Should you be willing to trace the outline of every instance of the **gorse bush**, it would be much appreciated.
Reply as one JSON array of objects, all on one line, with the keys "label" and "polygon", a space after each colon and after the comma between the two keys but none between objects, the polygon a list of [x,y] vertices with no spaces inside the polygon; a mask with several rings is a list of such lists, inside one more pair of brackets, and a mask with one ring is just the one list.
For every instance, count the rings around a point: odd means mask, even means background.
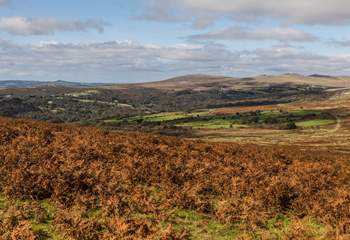
[{"label": "gorse bush", "polygon": [[[103,130],[73,126],[56,125],[24,120],[0,119],[0,192],[9,204],[0,204],[0,239],[40,239],[53,239],[61,237],[65,239],[184,239],[191,238],[191,229],[179,227],[179,210],[188,211],[211,218],[206,222],[215,221],[216,227],[225,226],[233,226],[243,233],[252,232],[259,233],[269,220],[281,215],[300,222],[306,217],[311,218],[328,229],[326,234],[328,239],[350,235],[350,166],[349,155],[314,151],[304,151],[293,146],[288,147],[245,145],[222,143],[218,144],[189,141],[164,136],[133,133],[110,132]],[[283,237],[300,236],[293,227],[293,232]]]}]

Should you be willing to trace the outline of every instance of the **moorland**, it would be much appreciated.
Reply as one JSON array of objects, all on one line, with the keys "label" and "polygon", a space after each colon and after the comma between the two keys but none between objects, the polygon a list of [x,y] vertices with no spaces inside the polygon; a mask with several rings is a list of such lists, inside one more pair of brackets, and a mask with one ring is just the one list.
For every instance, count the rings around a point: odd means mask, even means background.
[{"label": "moorland", "polygon": [[185,76],[158,82],[131,84],[113,84],[84,85],[59,81],[54,84],[5,82],[0,93],[0,239],[273,239],[348,239],[350,235],[350,197],[349,193],[350,173],[350,78],[338,76],[284,74],[279,76],[260,76],[245,78],[199,75]]},{"label": "moorland", "polygon": [[142,133],[113,132],[96,128],[49,124],[27,120],[5,119],[1,120],[0,139],[0,192],[0,236],[4,239],[285,239],[348,239],[350,231],[349,192],[350,175],[349,154],[310,149],[301,149],[296,146],[262,146],[250,144],[222,143],[213,143]]},{"label": "moorland", "polygon": [[349,126],[350,96],[350,78],[319,75],[304,76],[293,74],[285,74],[278,76],[269,76],[265,75],[249,78],[237,78],[217,76],[197,75],[184,76],[158,82],[135,84],[93,85],[74,84],[61,81],[54,84],[41,85],[23,88],[23,84],[15,88],[4,88],[0,90],[0,115],[7,117],[26,118],[57,123],[66,123],[100,127],[115,130],[150,132],[166,135],[221,142],[257,143],[267,145],[276,143],[285,145],[294,144],[301,146],[306,145],[341,151],[349,151],[347,145],[350,139]]}]

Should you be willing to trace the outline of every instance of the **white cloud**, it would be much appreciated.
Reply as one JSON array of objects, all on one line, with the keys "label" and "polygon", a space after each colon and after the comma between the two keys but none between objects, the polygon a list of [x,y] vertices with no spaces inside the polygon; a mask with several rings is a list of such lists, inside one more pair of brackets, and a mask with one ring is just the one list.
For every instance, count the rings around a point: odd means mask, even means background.
[{"label": "white cloud", "polygon": [[208,45],[182,44],[167,46],[163,46],[151,44],[143,44],[127,41],[100,42],[87,44],[78,44],[49,42],[27,45],[21,45],[6,41],[0,41],[0,79],[11,78],[50,80],[58,79],[88,81],[111,81],[116,80],[123,81],[152,80],[184,74],[195,73],[222,74],[226,75],[243,76],[267,73],[276,73],[295,72],[307,74],[317,73],[324,74],[350,74],[350,56],[327,56],[305,51],[305,49],[297,49],[289,47],[278,47],[259,49],[248,51],[232,51],[221,45]]},{"label": "white cloud", "polygon": [[311,34],[299,30],[288,28],[277,28],[261,29],[249,30],[243,29],[239,27],[230,27],[232,28],[225,29],[220,31],[210,32],[202,34],[193,35],[188,38],[194,40],[232,40],[230,41],[239,40],[254,40],[258,41],[265,40],[272,40],[284,42],[294,41],[299,42],[308,42],[317,40],[317,38]]},{"label": "white cloud", "polygon": [[[323,25],[344,25],[350,22],[350,1],[346,0],[335,0],[331,1],[321,0],[267,0],[263,1],[259,0],[148,0],[146,4],[145,14],[148,19],[152,19],[160,21],[165,20],[170,20],[176,16],[176,19],[191,22],[194,24],[198,24],[202,22],[207,22],[202,26],[206,26],[217,19],[224,17],[244,22],[262,19],[269,19],[276,20],[291,24],[301,24],[312,25],[316,24]],[[208,15],[212,19],[207,19]]]},{"label": "white cloud", "polygon": [[40,17],[30,18],[20,17],[14,16],[16,17],[4,17],[0,18],[0,31],[6,32],[10,34],[27,36],[30,35],[48,35],[53,34],[57,31],[72,31],[70,32],[79,31],[86,31],[92,29],[102,32],[104,31],[105,22],[98,20],[76,21],[67,21],[59,20],[52,18],[38,18]]}]

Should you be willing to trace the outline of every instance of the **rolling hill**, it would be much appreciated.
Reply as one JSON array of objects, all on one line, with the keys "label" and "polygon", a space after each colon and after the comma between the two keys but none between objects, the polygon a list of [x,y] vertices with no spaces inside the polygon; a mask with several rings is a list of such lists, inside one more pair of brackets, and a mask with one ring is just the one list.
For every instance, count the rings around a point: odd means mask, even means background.
[{"label": "rolling hill", "polygon": [[216,88],[233,89],[246,89],[258,87],[265,87],[273,85],[303,85],[318,86],[328,88],[349,88],[350,84],[350,77],[344,76],[327,76],[315,74],[309,76],[305,76],[297,74],[285,74],[281,75],[262,75],[254,77],[241,78],[220,76],[202,75],[190,75],[182,76],[161,81],[133,84],[118,84],[109,86],[109,87],[120,88],[149,88],[165,90],[198,90],[202,91]]},{"label": "rolling hill", "polygon": [[89,88],[101,87],[102,88],[126,89],[147,88],[162,90],[194,90],[203,91],[215,88],[242,89],[257,87],[264,87],[274,85],[304,85],[317,86],[329,88],[349,88],[350,84],[350,77],[344,76],[330,76],[315,74],[307,76],[296,74],[270,75],[263,75],[252,77],[241,78],[235,77],[219,76],[198,74],[196,75],[187,75],[159,81],[141,83],[129,84],[92,83],[88,83],[72,82],[60,80],[54,81],[32,81],[12,80],[0,81],[0,88],[26,88],[49,87]]}]

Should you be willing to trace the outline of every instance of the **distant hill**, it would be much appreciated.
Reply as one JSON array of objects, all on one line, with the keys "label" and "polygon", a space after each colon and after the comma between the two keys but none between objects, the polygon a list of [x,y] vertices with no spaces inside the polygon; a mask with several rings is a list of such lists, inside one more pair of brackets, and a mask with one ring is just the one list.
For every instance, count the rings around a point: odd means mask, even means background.
[{"label": "distant hill", "polygon": [[262,75],[251,77],[243,77],[245,78],[198,74],[181,76],[160,81],[129,84],[113,84],[72,82],[60,80],[56,81],[28,81],[14,80],[0,81],[0,89],[13,88],[33,88],[50,86],[51,87],[60,87],[79,88],[98,87],[112,89],[137,89],[142,88],[164,90],[175,90],[179,91],[184,90],[191,90],[204,91],[214,89],[233,89],[237,90],[248,89],[259,87],[265,87],[279,85],[303,85],[318,86],[328,88],[349,88],[350,84],[350,77],[344,76],[334,76],[315,74],[307,76],[291,73],[279,75]]},{"label": "distant hill", "polygon": [[322,78],[335,78],[333,76],[327,75],[313,74],[311,75],[309,75],[309,77]]},{"label": "distant hill", "polygon": [[204,91],[214,89],[225,89],[240,90],[281,85],[304,85],[317,86],[327,88],[348,88],[350,85],[350,77],[344,76],[332,76],[316,74],[307,76],[291,73],[279,75],[261,75],[253,77],[246,77],[242,78],[222,76],[202,75],[186,75],[160,81],[131,84],[121,84],[107,85],[108,88],[117,89],[128,89],[143,88],[163,90],[173,90],[177,91],[190,90]]},{"label": "distant hill", "polygon": [[58,86],[76,88],[95,87],[103,84],[93,83],[88,83],[72,82],[60,80],[54,81],[36,81],[16,80],[3,80],[5,81],[0,81],[0,88],[4,89],[5,88],[32,88],[50,86]]}]

